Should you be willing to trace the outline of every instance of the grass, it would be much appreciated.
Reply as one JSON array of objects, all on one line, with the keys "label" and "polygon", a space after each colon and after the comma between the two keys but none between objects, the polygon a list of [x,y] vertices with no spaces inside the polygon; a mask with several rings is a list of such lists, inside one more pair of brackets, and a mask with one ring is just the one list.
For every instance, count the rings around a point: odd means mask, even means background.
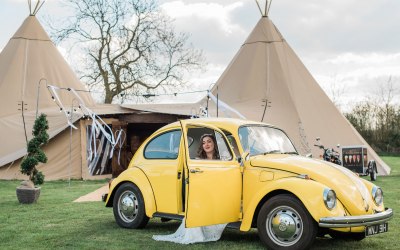
[{"label": "grass", "polygon": [[[265,249],[258,238],[257,231],[253,230],[249,232],[240,232],[236,230],[226,229],[218,242],[196,244],[188,246],[164,242],[157,242],[151,239],[152,235],[173,233],[179,227],[179,222],[170,221],[162,224],[159,219],[152,219],[144,230],[134,230],[122,229],[115,223],[112,210],[104,207],[103,202],[91,202],[77,203],[71,202],[81,196],[95,190],[105,184],[105,181],[72,181],[70,186],[64,181],[47,182],[42,186],[41,195],[38,203],[30,205],[20,205],[16,199],[15,188],[19,185],[19,181],[0,181],[0,249],[121,249],[205,249],[209,248],[218,249]],[[367,238],[359,242],[333,240],[329,237],[316,239],[312,249],[399,249],[400,241],[397,235],[400,230],[400,218],[397,214],[400,210],[400,157],[386,156],[382,158],[392,167],[392,175],[383,177],[379,176],[376,185],[381,186],[385,193],[385,205],[394,209],[396,215],[389,223],[389,232]]]}]

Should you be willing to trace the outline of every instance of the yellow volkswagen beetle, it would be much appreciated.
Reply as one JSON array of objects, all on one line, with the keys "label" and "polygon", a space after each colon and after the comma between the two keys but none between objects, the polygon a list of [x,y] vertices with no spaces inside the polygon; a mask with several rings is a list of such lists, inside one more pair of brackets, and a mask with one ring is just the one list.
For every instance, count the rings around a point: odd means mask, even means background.
[{"label": "yellow volkswagen beetle", "polygon": [[[117,224],[126,228],[144,228],[151,217],[174,219],[185,218],[186,228],[225,223],[244,231],[257,228],[261,240],[269,249],[306,249],[312,244],[316,236],[328,234],[335,238],[342,237],[358,240],[370,235],[387,232],[388,228],[387,222],[393,215],[392,209],[384,207],[382,190],[343,167],[323,161],[300,156],[286,134],[278,128],[262,123],[235,119],[206,118],[179,121],[165,126],[157,131],[146,140],[136,152],[127,169],[112,181],[106,200],[106,207],[112,207]],[[215,134],[220,158],[213,160],[197,159],[197,152],[202,134]]]}]

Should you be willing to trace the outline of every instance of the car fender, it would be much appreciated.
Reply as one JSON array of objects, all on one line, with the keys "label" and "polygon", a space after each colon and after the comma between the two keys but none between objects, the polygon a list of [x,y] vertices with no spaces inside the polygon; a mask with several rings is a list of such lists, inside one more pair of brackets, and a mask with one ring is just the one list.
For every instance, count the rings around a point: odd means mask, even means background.
[{"label": "car fender", "polygon": [[[250,230],[255,212],[260,202],[265,202],[264,198],[273,192],[278,191],[287,193],[291,193],[299,199],[303,204],[315,221],[318,222],[321,217],[344,216],[344,208],[338,200],[336,207],[329,211],[324,204],[323,197],[323,192],[326,186],[320,183],[315,181],[297,177],[290,177],[288,178],[284,178],[269,182],[265,182],[265,184],[253,194],[249,194],[252,198],[248,204],[244,209],[243,213],[243,217],[240,229],[242,231],[246,231]],[[274,197],[272,196],[267,198]]]},{"label": "car fender", "polygon": [[146,175],[140,168],[136,167],[131,167],[121,173],[117,178],[112,181],[109,191],[109,194],[106,201],[106,207],[112,207],[113,203],[113,198],[116,191],[120,185],[127,182],[131,182],[137,186],[141,192],[143,196],[145,204],[146,216],[151,217],[156,211],[156,205],[152,187]]}]

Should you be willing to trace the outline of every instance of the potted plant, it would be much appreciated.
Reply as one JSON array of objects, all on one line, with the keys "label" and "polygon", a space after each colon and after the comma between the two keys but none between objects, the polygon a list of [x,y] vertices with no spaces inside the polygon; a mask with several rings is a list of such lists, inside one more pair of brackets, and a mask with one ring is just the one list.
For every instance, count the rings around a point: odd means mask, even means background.
[{"label": "potted plant", "polygon": [[40,187],[36,186],[44,183],[44,177],[43,173],[37,170],[36,167],[39,163],[47,163],[47,158],[41,147],[48,142],[49,138],[47,131],[49,127],[47,119],[45,114],[41,114],[40,116],[36,118],[32,131],[33,137],[27,144],[27,155],[23,159],[21,163],[21,173],[25,174],[29,176],[29,181],[23,181],[16,191],[19,202],[27,204],[36,202],[39,197],[40,193]]}]

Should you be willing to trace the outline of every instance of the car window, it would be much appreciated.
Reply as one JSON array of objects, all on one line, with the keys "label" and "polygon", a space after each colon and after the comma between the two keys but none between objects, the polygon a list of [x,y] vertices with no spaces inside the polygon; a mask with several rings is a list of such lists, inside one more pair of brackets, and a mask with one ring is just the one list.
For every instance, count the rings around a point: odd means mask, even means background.
[{"label": "car window", "polygon": [[239,128],[239,136],[241,144],[242,144],[243,150],[248,151],[252,155],[264,154],[273,153],[297,153],[296,149],[290,140],[287,136],[282,130],[275,128],[267,126],[253,125],[247,125]]},{"label": "car window", "polygon": [[177,159],[178,155],[180,142],[181,138],[181,134],[182,134],[180,130],[175,130],[173,131],[167,132],[160,135],[151,140],[147,145],[144,151],[144,157],[148,159]]},{"label": "car window", "polygon": [[231,133],[225,130],[222,130],[225,135],[226,136],[231,147],[237,157],[241,155],[240,154],[238,146],[234,137]]},{"label": "car window", "polygon": [[223,136],[217,131],[215,131],[212,129],[207,128],[203,127],[197,127],[195,128],[189,128],[188,131],[188,138],[189,140],[189,137],[192,142],[189,146],[189,155],[191,159],[195,159],[200,160],[201,158],[199,155],[199,151],[202,144],[201,139],[202,136],[206,134],[210,134],[214,136],[217,143],[216,144],[216,148],[218,152],[219,158],[218,156],[218,160],[230,160],[232,159],[232,155],[230,150],[229,149],[229,145],[225,140]]},{"label": "car window", "polygon": [[223,137],[220,132],[215,131],[215,135],[217,142],[220,155],[220,159],[223,160],[230,160],[232,159],[232,155],[230,150],[228,148],[229,145],[228,145]]}]

